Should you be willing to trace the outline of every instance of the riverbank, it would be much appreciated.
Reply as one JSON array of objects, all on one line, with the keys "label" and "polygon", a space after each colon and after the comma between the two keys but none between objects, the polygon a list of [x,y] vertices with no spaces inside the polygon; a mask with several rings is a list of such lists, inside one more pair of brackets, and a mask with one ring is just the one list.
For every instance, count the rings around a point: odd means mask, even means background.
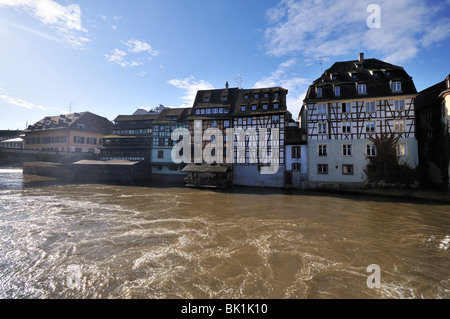
[{"label": "riverbank", "polygon": [[412,201],[429,202],[444,204],[450,204],[450,194],[446,194],[442,192],[435,191],[423,189],[387,189],[347,189],[319,190],[322,192],[331,194],[352,195],[358,195],[371,196],[375,197],[396,199]]}]

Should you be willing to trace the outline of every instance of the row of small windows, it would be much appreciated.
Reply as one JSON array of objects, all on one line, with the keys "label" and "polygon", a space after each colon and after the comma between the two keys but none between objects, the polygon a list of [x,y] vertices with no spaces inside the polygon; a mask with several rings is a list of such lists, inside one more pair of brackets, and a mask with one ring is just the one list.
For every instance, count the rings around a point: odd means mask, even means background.
[{"label": "row of small windows", "polygon": [[152,133],[152,129],[148,128],[146,129],[139,129],[121,130],[114,130],[114,134],[116,135],[125,136],[146,135],[150,134]]},{"label": "row of small windows", "polygon": [[[350,164],[346,164],[342,165],[342,174],[345,175],[353,175],[354,173],[354,165]],[[328,164],[318,164],[317,167],[317,173],[320,175],[327,175],[329,171],[328,166]]]},{"label": "row of small windows", "polygon": [[[349,157],[353,156],[353,144],[341,144],[341,155],[344,156]],[[377,156],[376,146],[373,144],[366,144],[365,149],[365,155],[369,157],[373,157]],[[317,156],[322,157],[328,157],[328,144],[319,144],[317,148]],[[407,156],[407,143],[397,143],[396,150],[397,148],[397,156]]]},{"label": "row of small windows", "polygon": [[[260,108],[258,108],[258,104],[252,104],[250,108],[246,105],[241,105],[241,112],[244,112],[251,109],[252,111],[256,111]],[[267,103],[263,103],[262,105],[262,109],[264,110],[268,110],[269,108],[269,104]],[[272,108],[276,110],[279,109],[279,103],[274,103]]]},{"label": "row of small windows", "polygon": [[[394,120],[394,132],[406,132],[406,120]],[[365,130],[364,132],[369,134],[372,133],[376,133],[376,121],[366,121],[364,127],[365,125]],[[341,125],[341,133],[344,134],[351,134],[352,132],[352,122],[342,122]],[[320,134],[327,134],[328,132],[328,123],[324,122],[319,122],[318,125],[317,133]]]},{"label": "row of small windows", "polygon": [[229,108],[203,108],[201,109],[196,109],[196,115],[213,114],[228,114],[229,112]]},{"label": "row of small windows", "polygon": [[[279,98],[279,92],[275,92],[274,95],[274,100],[278,100]],[[260,94],[258,93],[254,93],[253,96],[254,99],[256,99],[260,98]],[[268,92],[264,92],[263,95],[264,98],[269,98],[269,94]],[[245,94],[244,97],[245,100],[248,100],[250,96],[249,94]]]},{"label": "row of small windows", "polygon": [[55,144],[66,143],[67,139],[67,137],[65,136],[55,136],[57,137],[53,137],[33,138],[27,138],[26,140],[26,144],[30,145],[41,144]]},{"label": "row of small windows", "polygon": [[[403,99],[399,100],[394,100],[393,102],[394,110],[397,111],[402,112],[400,111],[405,111],[405,101],[406,100]],[[365,102],[365,106],[364,110],[366,113],[375,112],[376,112],[376,106],[375,101],[370,101],[372,102]],[[344,103],[340,103],[337,105],[341,106],[341,113],[348,113],[352,112],[352,103],[348,102]],[[328,113],[327,107],[327,103],[319,103],[321,104],[317,104],[317,113],[320,115],[324,115]]]},{"label": "row of small windows", "polygon": [[92,138],[88,137],[88,138],[76,136],[74,136],[73,139],[73,143],[78,144],[84,144],[93,145],[97,145],[97,140],[96,138]]},{"label": "row of small windows", "polygon": [[[396,81],[398,82],[392,82],[390,83],[391,91],[394,93],[402,92],[402,86],[401,82]],[[355,88],[358,94],[362,95],[367,94],[367,85],[365,84],[357,84],[359,83],[355,84]],[[334,94],[336,96],[341,96],[341,87],[339,86],[333,86]],[[321,87],[316,87],[316,94],[318,98],[324,97],[323,96],[323,88]]]}]

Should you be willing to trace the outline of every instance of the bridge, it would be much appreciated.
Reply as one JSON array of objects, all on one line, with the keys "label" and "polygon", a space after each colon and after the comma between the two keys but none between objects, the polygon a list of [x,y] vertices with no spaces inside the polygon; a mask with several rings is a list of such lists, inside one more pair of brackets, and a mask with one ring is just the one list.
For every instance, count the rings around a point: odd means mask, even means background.
[{"label": "bridge", "polygon": [[22,164],[26,162],[41,162],[62,163],[65,158],[71,161],[75,160],[88,159],[95,159],[97,154],[91,153],[80,153],[47,151],[33,150],[0,148],[0,166],[13,165],[18,164]]}]

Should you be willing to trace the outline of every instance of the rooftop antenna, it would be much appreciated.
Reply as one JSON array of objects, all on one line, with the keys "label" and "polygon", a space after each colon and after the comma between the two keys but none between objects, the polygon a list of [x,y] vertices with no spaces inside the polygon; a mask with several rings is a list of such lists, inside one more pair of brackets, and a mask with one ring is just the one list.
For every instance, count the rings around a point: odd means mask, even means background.
[{"label": "rooftop antenna", "polygon": [[323,57],[319,56],[318,58],[320,59],[321,71],[321,75],[323,72],[323,59],[329,58],[327,57]]},{"label": "rooftop antenna", "polygon": [[242,81],[242,76],[241,74],[237,74],[235,78],[237,86],[240,89],[242,89],[242,85],[243,79]]},{"label": "rooftop antenna", "polygon": [[69,114],[73,113],[72,112],[72,107],[73,103],[71,101],[69,104]]}]

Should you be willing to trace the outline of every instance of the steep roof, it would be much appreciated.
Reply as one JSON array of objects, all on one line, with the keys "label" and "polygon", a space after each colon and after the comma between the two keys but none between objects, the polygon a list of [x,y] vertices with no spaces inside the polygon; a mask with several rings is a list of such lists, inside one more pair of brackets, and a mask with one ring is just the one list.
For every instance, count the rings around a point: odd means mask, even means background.
[{"label": "steep roof", "polygon": [[[359,98],[383,97],[405,95],[418,94],[411,76],[400,66],[395,65],[376,59],[362,59],[356,60],[340,62],[336,62],[319,77],[310,87],[305,98],[305,102],[325,100],[341,100]],[[367,93],[363,95],[358,94],[357,89],[357,84],[366,84],[367,88]],[[401,92],[392,92],[391,85],[397,81],[401,81]],[[334,90],[334,86],[340,86],[340,95],[335,97]],[[317,95],[316,88],[322,88],[322,97]]]},{"label": "steep roof", "polygon": [[104,132],[108,132],[112,126],[112,122],[105,118],[90,112],[82,112],[80,113],[76,113],[59,115],[55,116],[48,116],[39,121],[33,125],[30,125],[25,132],[41,131],[45,130],[66,129],[79,129],[79,127],[83,127],[83,130],[87,131]]},{"label": "steep roof", "polygon": [[429,105],[431,105],[439,101],[440,94],[444,91],[446,90],[446,85],[445,80],[443,81],[438,83],[426,89],[422,90],[419,94],[415,99],[415,105],[416,109],[421,109]]}]

